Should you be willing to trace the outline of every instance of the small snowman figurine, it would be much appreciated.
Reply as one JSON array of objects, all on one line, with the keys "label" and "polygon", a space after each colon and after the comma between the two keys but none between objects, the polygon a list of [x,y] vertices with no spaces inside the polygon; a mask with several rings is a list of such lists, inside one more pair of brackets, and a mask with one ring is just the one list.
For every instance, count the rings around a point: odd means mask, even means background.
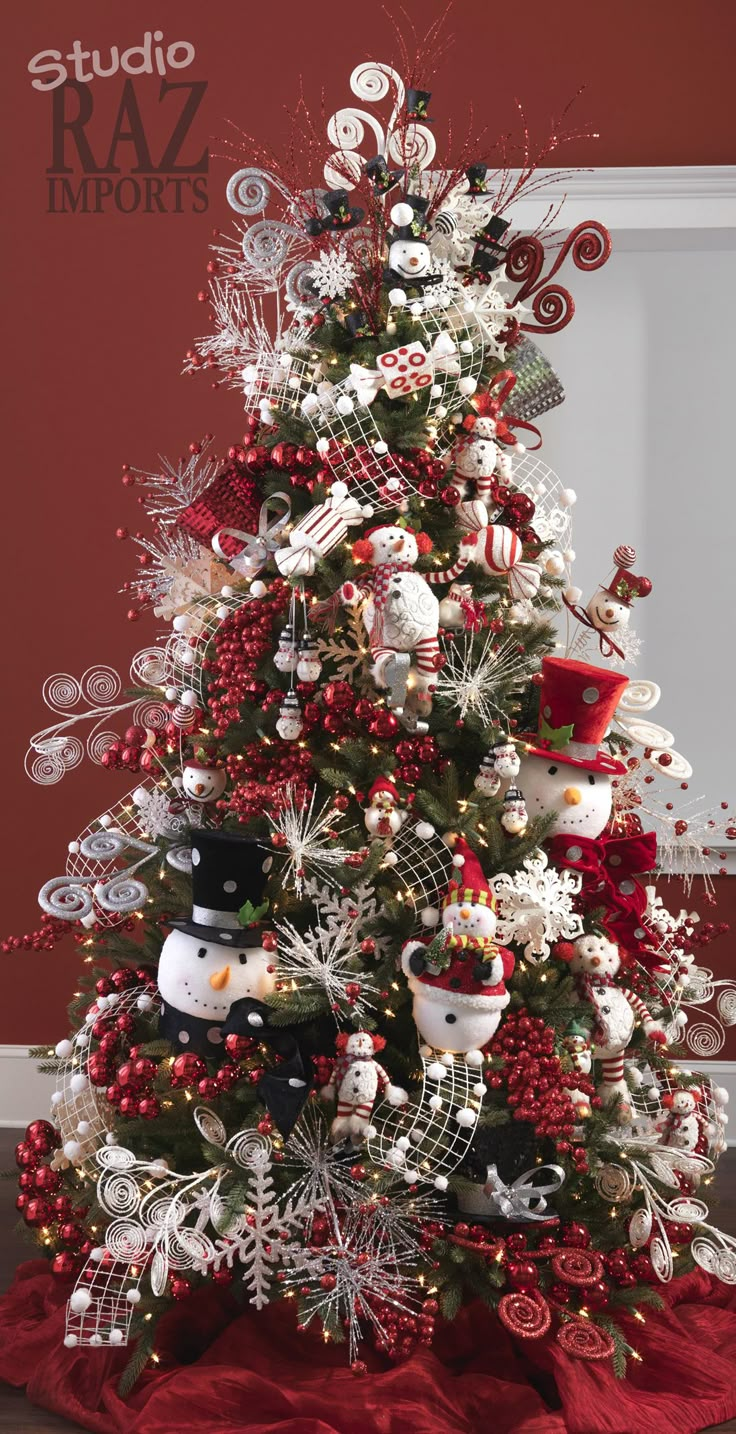
[{"label": "small snowman figurine", "polygon": [[461,838],[456,844],[453,860],[463,878],[451,881],[441,910],[441,932],[432,941],[407,941],[402,951],[402,967],[414,996],[413,1015],[421,1038],[436,1049],[467,1054],[470,1064],[479,1064],[479,1053],[495,1033],[503,1010],[511,999],[505,985],[514,970],[514,954],[494,941],[496,927],[495,900],[476,856]]},{"label": "small snowman figurine", "polygon": [[526,830],[528,823],[528,812],[522,791],[518,787],[512,786],[507,789],[503,799],[503,811],[500,818],[500,824],[507,835],[514,837],[522,836]]},{"label": "small snowman figurine", "polygon": [[226,769],[213,762],[207,762],[203,753],[198,755],[185,761],[182,771],[181,789],[184,796],[194,802],[204,804],[216,801],[223,794],[227,781]]},{"label": "small snowman figurine", "polygon": [[299,645],[296,673],[299,680],[305,682],[315,682],[319,679],[322,669],[322,664],[319,654],[319,646],[316,640],[309,635],[305,635]]},{"label": "small snowman figurine", "polygon": [[583,624],[596,630],[601,651],[604,656],[622,655],[621,649],[613,640],[627,629],[630,621],[632,604],[634,600],[648,596],[653,588],[650,578],[635,575],[632,570],[636,559],[636,551],[628,545],[620,545],[613,553],[615,569],[612,577],[602,584],[583,610],[577,604],[579,589],[568,590],[564,598],[567,607]]},{"label": "small snowman figurine", "polygon": [[497,770],[493,753],[489,752],[484,757],[480,768],[474,779],[474,788],[483,797],[493,798],[499,791],[501,784],[501,778]]},{"label": "small snowman figurine", "polygon": [[392,1106],[400,1106],[408,1102],[408,1094],[403,1088],[393,1085],[387,1073],[375,1058],[385,1045],[384,1038],[368,1032],[340,1033],[336,1039],[338,1057],[329,1082],[321,1092],[322,1099],[337,1100],[336,1114],[331,1124],[331,1140],[334,1145],[348,1139],[353,1147],[363,1144],[370,1126],[370,1117],[377,1095],[382,1093]]},{"label": "small snowman figurine", "polygon": [[516,746],[507,735],[502,733],[493,744],[491,750],[493,754],[496,770],[500,777],[505,780],[514,778],[518,775],[520,768],[520,760]]},{"label": "small snowman figurine", "polygon": [[362,619],[368,635],[373,662],[372,675],[379,688],[391,687],[397,654],[412,654],[414,659],[412,678],[415,695],[430,711],[431,695],[441,661],[438,638],[439,603],[423,575],[414,571],[419,555],[428,553],[432,540],[423,532],[415,533],[410,527],[386,525],[371,529],[352,546],[354,561],[369,564],[372,572],[357,583],[345,582],[340,589],[341,600],[348,606],[356,606],[363,602]]},{"label": "small snowman figurine", "polygon": [[442,627],[446,629],[464,629],[467,624],[467,615],[471,608],[473,600],[472,584],[452,583],[446,595],[440,600],[439,609],[439,620]]},{"label": "small snowman figurine", "polygon": [[161,950],[157,980],[162,1001],[159,1027],[162,1036],[180,1049],[218,1058],[222,1056],[222,1027],[234,1003],[245,996],[262,1000],[275,986],[276,939],[271,932],[265,932],[261,923],[269,904],[264,899],[266,876],[262,868],[269,855],[255,840],[227,832],[202,830],[194,834],[192,848],[192,916],[170,921],[172,929]]},{"label": "small snowman figurine", "polygon": [[677,1090],[663,1096],[662,1105],[667,1113],[664,1120],[657,1122],[656,1127],[663,1145],[699,1155],[707,1156],[709,1149],[709,1123],[702,1109],[702,1092],[698,1089],[692,1088],[688,1090]]},{"label": "small snowman figurine", "polygon": [[285,741],[297,741],[303,729],[303,722],[301,708],[299,700],[295,693],[290,691],[285,696],[279,708],[279,716],[276,723],[276,730],[279,736]]},{"label": "small snowman figurine", "polygon": [[390,239],[388,266],[385,276],[389,282],[420,289],[438,276],[432,271],[432,257],[428,241],[428,229],[426,215],[428,199],[412,193],[404,201],[393,206],[390,212],[391,223],[394,227]]},{"label": "small snowman figurine", "polygon": [[389,844],[400,829],[407,815],[406,811],[399,807],[399,794],[397,788],[389,778],[381,776],[374,781],[368,793],[369,805],[365,810],[364,821],[366,828],[370,835],[381,839]]},{"label": "small snowman figurine", "polygon": [[299,657],[294,631],[292,624],[287,623],[280,633],[278,646],[273,658],[274,665],[280,673],[291,673],[296,671]]},{"label": "small snowman figurine", "polygon": [[454,486],[460,486],[462,491],[468,481],[474,483],[476,496],[489,508],[492,503],[492,489],[498,456],[498,448],[495,441],[496,423],[492,417],[478,417],[473,420],[472,429],[457,439],[452,449],[451,460],[454,470]]},{"label": "small snowman figurine", "polygon": [[631,1119],[628,1087],[624,1079],[624,1056],[633,1034],[636,1018],[640,1020],[649,1039],[658,1043],[666,1041],[665,1033],[638,996],[620,980],[621,960],[618,945],[604,935],[586,934],[569,943],[561,943],[556,953],[569,960],[571,973],[575,976],[578,999],[592,1008],[595,1020],[592,1036],[593,1057],[601,1063],[601,1079],[596,1090],[606,1105],[621,1097],[621,1119],[627,1121]]}]

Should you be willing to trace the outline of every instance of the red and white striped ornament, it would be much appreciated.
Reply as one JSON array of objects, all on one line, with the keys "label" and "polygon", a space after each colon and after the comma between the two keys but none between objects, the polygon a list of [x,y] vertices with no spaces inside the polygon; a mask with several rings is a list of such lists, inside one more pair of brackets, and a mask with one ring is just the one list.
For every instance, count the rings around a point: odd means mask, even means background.
[{"label": "red and white striped ornament", "polygon": [[426,574],[427,580],[432,584],[454,581],[471,562],[477,563],[484,571],[492,575],[508,574],[510,595],[516,600],[533,597],[539,588],[541,580],[540,571],[535,565],[522,561],[523,544],[518,535],[511,529],[503,525],[489,524],[462,539],[460,553],[454,564],[443,572]]}]

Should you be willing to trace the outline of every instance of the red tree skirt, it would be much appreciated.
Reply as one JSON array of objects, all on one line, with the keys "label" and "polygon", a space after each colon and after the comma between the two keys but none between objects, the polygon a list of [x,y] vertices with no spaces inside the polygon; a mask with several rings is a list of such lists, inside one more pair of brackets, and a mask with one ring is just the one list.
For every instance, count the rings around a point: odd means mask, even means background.
[{"label": "red tree skirt", "polygon": [[482,1305],[466,1308],[452,1325],[439,1323],[434,1348],[421,1350],[400,1366],[387,1365],[374,1356],[369,1373],[359,1378],[347,1368],[344,1349],[327,1348],[315,1333],[297,1334],[291,1309],[278,1304],[260,1313],[238,1313],[233,1300],[221,1289],[202,1290],[176,1308],[158,1328],[162,1368],[146,1374],[125,1402],[115,1388],[128,1353],[88,1348],[69,1350],[63,1346],[66,1291],[55,1284],[44,1261],[31,1261],[19,1267],[13,1286],[0,1301],[0,1378],[26,1388],[29,1400],[97,1434],[328,1434],[466,1434],[492,1426],[494,1434],[693,1434],[736,1415],[736,1292],[698,1271],[665,1288],[668,1310],[647,1315],[645,1325],[627,1319],[627,1337],[643,1357],[624,1382],[615,1379],[609,1364],[572,1360],[551,1340],[514,1342]]}]

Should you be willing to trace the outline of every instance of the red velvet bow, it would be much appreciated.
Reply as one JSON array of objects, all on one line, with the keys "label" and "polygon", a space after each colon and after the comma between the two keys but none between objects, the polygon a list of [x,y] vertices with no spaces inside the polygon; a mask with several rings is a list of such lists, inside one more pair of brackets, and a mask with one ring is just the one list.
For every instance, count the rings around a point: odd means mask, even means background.
[{"label": "red velvet bow", "polygon": [[655,940],[643,927],[643,918],[647,903],[646,892],[635,876],[651,870],[656,863],[656,834],[651,832],[623,837],[602,837],[595,840],[571,834],[559,834],[549,841],[548,845],[553,864],[580,872],[583,878],[581,892],[586,908],[603,907],[605,914],[604,919],[613,939],[632,954],[639,954],[644,945]]}]

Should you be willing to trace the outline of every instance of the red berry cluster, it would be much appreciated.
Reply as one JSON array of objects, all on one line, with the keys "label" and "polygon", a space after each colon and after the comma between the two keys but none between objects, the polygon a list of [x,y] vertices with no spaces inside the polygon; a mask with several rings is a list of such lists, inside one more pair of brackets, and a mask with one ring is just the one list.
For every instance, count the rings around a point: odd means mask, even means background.
[{"label": "red berry cluster", "polygon": [[524,542],[539,543],[538,536],[530,525],[535,515],[536,505],[528,495],[506,484],[494,480],[491,485],[491,496],[494,502],[500,506],[500,510],[493,519],[495,523],[512,528]]},{"label": "red berry cluster", "polygon": [[157,758],[165,753],[168,742],[174,740],[178,743],[181,729],[172,723],[167,723],[165,728],[159,731],[155,731],[136,724],[128,727],[122,740],[118,739],[114,740],[102,755],[102,765],[109,769],[119,770],[123,769],[133,773],[152,771],[158,766]]},{"label": "red berry cluster", "polygon": [[245,603],[222,622],[214,634],[215,657],[204,660],[202,669],[213,676],[208,688],[210,710],[215,724],[214,737],[223,737],[231,725],[239,721],[240,707],[246,700],[261,701],[267,692],[266,684],[256,679],[255,674],[273,649],[274,623],[283,618],[289,605],[291,590],[280,578],[270,583],[268,595]]},{"label": "red berry cluster", "polygon": [[54,1244],[62,1244],[52,1263],[52,1273],[59,1278],[71,1278],[77,1274],[92,1245],[82,1222],[88,1211],[88,1206],[75,1208],[70,1197],[61,1193],[63,1174],[42,1160],[61,1146],[61,1135],[47,1120],[35,1120],[26,1128],[23,1140],[15,1147],[15,1159],[20,1171],[18,1179],[20,1191],[15,1203],[29,1228],[42,1230]]},{"label": "red berry cluster", "polygon": [[444,464],[436,459],[425,449],[415,448],[393,454],[393,461],[413,487],[425,498],[434,499],[437,495],[440,482],[444,479],[446,470]]},{"label": "red berry cluster", "polygon": [[395,778],[409,785],[416,785],[423,777],[423,768],[429,766],[433,772],[438,773],[447,765],[446,759],[442,759],[435,739],[429,735],[417,738],[403,739],[397,743],[395,750],[398,763],[394,773]]},{"label": "red berry cluster", "polygon": [[430,1347],[434,1338],[436,1318],[439,1310],[438,1302],[433,1298],[424,1299],[420,1310],[416,1315],[402,1312],[392,1304],[369,1294],[364,1302],[372,1309],[375,1325],[371,1321],[376,1351],[386,1354],[390,1360],[397,1362],[408,1358],[418,1346]]},{"label": "red berry cluster", "polygon": [[35,951],[52,950],[64,936],[70,934],[71,924],[67,921],[58,919],[44,912],[40,928],[20,936],[9,936],[0,943],[0,950],[5,954],[22,949]]},{"label": "red berry cluster", "polygon": [[530,1122],[539,1136],[552,1138],[559,1153],[570,1154],[578,1173],[586,1173],[588,1168],[587,1155],[584,1147],[571,1144],[575,1126],[575,1113],[568,1091],[577,1087],[588,1095],[592,1106],[601,1104],[591,1081],[579,1071],[569,1075],[563,1073],[559,1058],[555,1053],[555,1031],[541,1019],[530,1016],[526,1009],[507,1015],[491,1046],[491,1054],[502,1058],[504,1066],[503,1074],[492,1070],[485,1078],[492,1089],[506,1087],[508,1104],[513,1110],[515,1119]]},{"label": "red berry cluster", "polygon": [[219,803],[220,808],[237,814],[241,821],[246,822],[263,814],[264,810],[281,811],[288,787],[292,788],[295,802],[299,805],[309,794],[313,777],[312,761],[308,749],[292,744],[269,744],[254,742],[247,745],[241,753],[228,755],[226,762],[230,783],[230,791]]}]

